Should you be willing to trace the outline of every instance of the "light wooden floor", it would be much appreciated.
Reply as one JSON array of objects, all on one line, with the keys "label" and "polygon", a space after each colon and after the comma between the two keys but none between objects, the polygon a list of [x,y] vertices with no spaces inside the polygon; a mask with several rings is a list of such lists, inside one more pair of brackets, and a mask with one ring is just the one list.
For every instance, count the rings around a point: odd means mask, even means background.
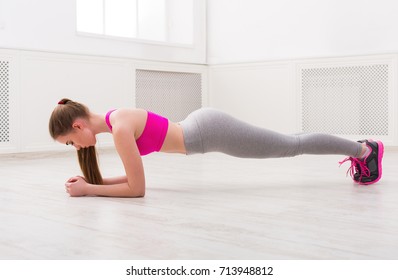
[{"label": "light wooden floor", "polygon": [[[69,177],[79,172],[74,152],[41,155],[31,154],[0,156],[0,259],[398,259],[398,151],[391,150],[386,152],[384,163],[384,178],[376,185],[361,187],[352,183],[351,178],[345,176],[346,166],[338,167],[339,156],[304,156],[286,159],[248,160],[238,159],[218,154],[192,156],[155,154],[144,158],[147,178],[147,194],[145,198],[129,199],[96,197],[70,198],[65,192],[63,184]],[[123,169],[116,154],[112,151],[102,151],[100,160],[105,175],[120,175]]]}]

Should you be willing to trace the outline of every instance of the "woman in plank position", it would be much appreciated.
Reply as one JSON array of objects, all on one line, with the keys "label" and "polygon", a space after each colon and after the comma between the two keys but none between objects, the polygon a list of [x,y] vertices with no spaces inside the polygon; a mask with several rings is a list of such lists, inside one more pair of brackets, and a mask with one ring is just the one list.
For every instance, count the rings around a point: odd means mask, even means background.
[{"label": "woman in plank position", "polygon": [[[186,119],[179,123],[174,123],[163,117],[151,112],[141,109],[119,109],[110,111],[105,115],[97,114],[91,111],[83,104],[65,98],[60,101],[52,113],[49,123],[49,130],[53,139],[63,144],[74,146],[77,150],[79,161],[84,177],[78,176],[72,177],[65,183],[66,191],[72,196],[96,195],[101,196],[128,197],[143,197],[145,193],[145,178],[141,156],[155,152],[178,153],[189,155],[198,153],[219,152],[242,158],[268,158],[291,157],[303,154],[311,154],[320,155],[335,154],[348,156],[340,164],[346,161],[351,161],[350,173],[355,183],[366,185],[379,181],[382,175],[382,160],[384,149],[381,141],[363,140],[356,142],[326,134],[310,133],[287,135],[250,125],[215,109],[203,108],[193,112]],[[112,133],[115,146],[124,166],[125,176],[114,178],[102,178],[98,167],[95,148],[96,135],[100,133]]]}]

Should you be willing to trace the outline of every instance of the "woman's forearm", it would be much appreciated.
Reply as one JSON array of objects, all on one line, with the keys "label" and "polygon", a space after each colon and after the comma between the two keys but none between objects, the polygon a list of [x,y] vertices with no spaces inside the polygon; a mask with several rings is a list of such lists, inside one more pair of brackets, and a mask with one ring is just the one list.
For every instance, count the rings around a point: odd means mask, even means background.
[{"label": "woman's forearm", "polygon": [[122,183],[110,185],[98,185],[88,184],[86,188],[86,195],[102,196],[113,197],[144,197],[145,193],[145,187],[139,188],[138,187],[134,188],[130,188],[127,182],[123,183]]},{"label": "woman's forearm", "polygon": [[114,185],[116,184],[127,183],[128,179],[127,181],[127,176],[119,176],[121,177],[104,178],[103,180],[103,184],[106,185]]},{"label": "woman's forearm", "polygon": [[121,184],[107,185],[96,185],[88,184],[86,188],[86,195],[104,196],[117,197],[143,197],[145,194],[145,187],[143,188],[137,188],[133,189],[129,187],[128,183],[119,183]]}]

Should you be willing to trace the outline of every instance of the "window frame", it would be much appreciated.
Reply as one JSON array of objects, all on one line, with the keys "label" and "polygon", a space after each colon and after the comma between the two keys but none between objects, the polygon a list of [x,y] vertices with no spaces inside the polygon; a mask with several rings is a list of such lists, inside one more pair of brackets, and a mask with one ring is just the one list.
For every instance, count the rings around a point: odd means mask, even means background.
[{"label": "window frame", "polygon": [[[78,30],[77,21],[77,0],[75,0],[75,34],[80,37],[88,37],[98,39],[109,40],[114,41],[129,42],[133,43],[163,46],[183,48],[194,49],[196,44],[195,39],[195,26],[196,22],[195,17],[197,16],[194,11],[192,20],[193,22],[192,39],[192,43],[181,43],[166,41],[160,41],[147,39],[143,39],[138,37],[126,37],[122,36],[110,35],[105,34],[105,15],[106,11],[105,7],[105,0],[102,0],[104,9],[103,12],[103,19],[102,34],[90,32],[80,31]],[[169,4],[168,0],[164,0],[166,1],[165,5],[166,31],[165,37],[168,41],[170,37],[169,20]],[[138,6],[138,0],[137,0],[136,19],[136,34],[140,35],[139,34],[139,30],[138,15],[139,11]],[[194,8],[195,6],[195,0],[193,0]]]}]

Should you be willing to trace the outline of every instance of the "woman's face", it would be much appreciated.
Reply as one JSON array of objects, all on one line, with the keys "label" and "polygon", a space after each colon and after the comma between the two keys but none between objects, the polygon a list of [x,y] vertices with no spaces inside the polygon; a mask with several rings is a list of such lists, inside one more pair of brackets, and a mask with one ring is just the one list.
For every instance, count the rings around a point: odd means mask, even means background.
[{"label": "woman's face", "polygon": [[65,135],[61,136],[60,136],[55,140],[61,144],[72,145],[78,150],[81,148],[85,148],[96,145],[96,138],[95,136],[90,129],[86,126],[77,124],[76,126],[74,123],[73,130],[69,133]]}]

